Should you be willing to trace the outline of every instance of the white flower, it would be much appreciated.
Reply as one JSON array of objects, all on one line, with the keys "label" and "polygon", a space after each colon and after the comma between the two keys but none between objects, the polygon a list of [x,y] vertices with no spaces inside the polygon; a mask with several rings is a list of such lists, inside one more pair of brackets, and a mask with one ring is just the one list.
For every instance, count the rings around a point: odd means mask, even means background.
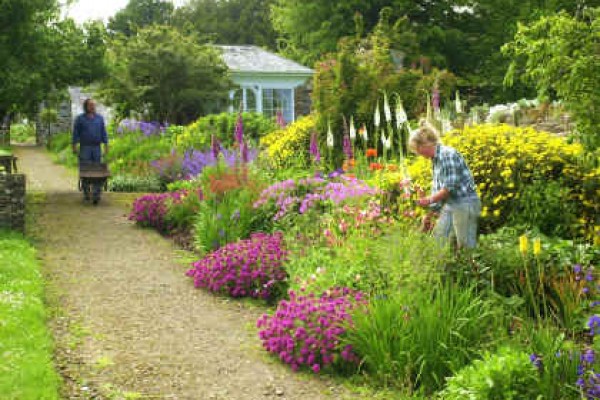
[{"label": "white flower", "polygon": [[462,103],[461,103],[459,91],[457,89],[456,94],[455,105],[457,115],[462,113]]},{"label": "white flower", "polygon": [[326,140],[326,144],[328,148],[333,148],[334,146],[334,139],[330,123],[328,123],[328,128]]},{"label": "white flower", "polygon": [[396,108],[396,116],[397,128],[401,128],[399,127],[406,122],[407,122],[407,115],[403,107],[401,100],[398,97]]},{"label": "white flower", "polygon": [[387,123],[391,123],[392,119],[391,118],[391,112],[387,96],[388,95],[384,93],[384,113],[386,120]]},{"label": "white flower", "polygon": [[382,144],[384,148],[389,149],[391,148],[392,141],[391,134],[390,136],[386,138],[385,133],[382,133],[381,140]]},{"label": "white flower", "polygon": [[366,126],[363,124],[359,130],[359,133],[365,142],[368,140],[368,132]]},{"label": "white flower", "polygon": [[379,106],[378,102],[377,102],[374,114],[374,124],[377,129],[380,125],[380,113]]},{"label": "white flower", "polygon": [[349,133],[350,139],[354,142],[356,138],[356,130],[353,119],[353,116],[351,116],[350,121]]}]

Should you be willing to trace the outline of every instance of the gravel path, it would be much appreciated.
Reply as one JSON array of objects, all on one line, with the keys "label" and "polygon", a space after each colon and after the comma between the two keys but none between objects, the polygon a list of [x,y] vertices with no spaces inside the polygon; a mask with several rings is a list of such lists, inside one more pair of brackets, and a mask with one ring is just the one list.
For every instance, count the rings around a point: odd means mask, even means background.
[{"label": "gravel path", "polygon": [[267,310],[213,296],[201,290],[194,289],[190,279],[183,275],[189,266],[181,260],[190,254],[176,249],[170,242],[152,231],[137,228],[125,218],[131,196],[109,193],[97,207],[83,203],[76,189],[76,177],[53,162],[42,148],[16,148],[20,169],[28,175],[28,190],[46,193],[31,228],[38,239],[50,300],[56,307],[51,323],[55,334],[57,363],[65,379],[64,398],[73,399],[137,398],[150,399],[340,399],[349,397],[347,391],[326,379],[293,373],[263,353],[253,327],[257,317]]}]

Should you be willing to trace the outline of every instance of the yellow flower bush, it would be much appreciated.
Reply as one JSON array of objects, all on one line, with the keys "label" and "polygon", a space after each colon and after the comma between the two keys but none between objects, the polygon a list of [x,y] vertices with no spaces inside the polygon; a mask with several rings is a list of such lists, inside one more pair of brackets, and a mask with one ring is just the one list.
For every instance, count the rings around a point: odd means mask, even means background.
[{"label": "yellow flower bush", "polygon": [[295,166],[305,166],[310,163],[309,148],[310,136],[316,127],[316,119],[312,114],[298,119],[293,123],[282,129],[276,130],[266,135],[260,139],[261,148],[265,150],[263,156],[266,156],[268,163],[275,168],[285,168]]},{"label": "yellow flower bush", "polygon": [[[531,183],[534,177],[541,177],[546,180],[555,180],[562,177],[571,190],[572,195],[578,204],[582,233],[590,238],[596,226],[600,225],[598,204],[600,169],[587,171],[578,165],[578,159],[584,153],[581,145],[567,143],[564,139],[548,133],[537,131],[532,128],[524,128],[505,125],[493,125],[485,124],[452,131],[445,135],[442,140],[443,144],[453,147],[462,154],[473,174],[482,203],[482,226],[486,231],[500,226],[505,222],[519,196],[520,190],[523,186]],[[409,173],[415,182],[428,190],[431,185],[431,161],[418,156],[409,167]]]}]

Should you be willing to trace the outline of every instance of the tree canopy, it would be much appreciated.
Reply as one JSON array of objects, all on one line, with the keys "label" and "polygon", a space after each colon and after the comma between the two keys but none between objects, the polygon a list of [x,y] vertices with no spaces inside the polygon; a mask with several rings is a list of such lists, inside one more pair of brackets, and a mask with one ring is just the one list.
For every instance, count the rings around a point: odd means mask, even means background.
[{"label": "tree canopy", "polygon": [[69,84],[86,84],[103,77],[105,70],[103,59],[105,50],[103,25],[98,23],[89,23],[80,28],[70,19],[58,20],[59,10],[57,0],[0,0],[0,71],[0,118],[15,112],[33,113],[40,101],[49,98]]},{"label": "tree canopy", "polygon": [[174,24],[184,31],[192,32],[219,44],[243,44],[256,45],[274,49],[276,45],[276,34],[270,19],[270,10],[273,0],[229,0],[225,1],[207,0],[191,0],[188,4],[176,10],[174,20]]},{"label": "tree canopy", "polygon": [[136,35],[126,39],[118,38],[113,40],[109,55],[111,68],[109,77],[102,86],[102,94],[109,102],[118,106],[117,111],[126,116],[133,111],[144,114],[144,117],[166,122],[183,124],[192,121],[204,114],[217,111],[226,99],[227,90],[230,86],[225,65],[218,49],[209,45],[199,45],[196,37],[182,34],[173,27],[154,25],[139,30]]},{"label": "tree canopy", "polygon": [[168,24],[174,11],[174,7],[172,3],[164,0],[130,0],[126,7],[117,12],[113,17],[109,19],[108,26],[108,30],[114,33],[120,33],[129,36],[134,35],[138,29],[155,24]]}]

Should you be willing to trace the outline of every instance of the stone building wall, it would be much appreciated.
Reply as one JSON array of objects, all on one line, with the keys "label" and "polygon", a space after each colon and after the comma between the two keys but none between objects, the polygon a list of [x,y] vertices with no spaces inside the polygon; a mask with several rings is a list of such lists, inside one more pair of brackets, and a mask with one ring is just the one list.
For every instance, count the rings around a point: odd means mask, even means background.
[{"label": "stone building wall", "polygon": [[25,175],[21,174],[0,174],[0,229],[7,229],[25,232],[25,201],[26,185]]},{"label": "stone building wall", "polygon": [[302,116],[310,114],[312,105],[311,94],[312,96],[312,81],[306,84],[296,88],[294,92],[295,96],[294,103],[295,101],[295,120]]}]

